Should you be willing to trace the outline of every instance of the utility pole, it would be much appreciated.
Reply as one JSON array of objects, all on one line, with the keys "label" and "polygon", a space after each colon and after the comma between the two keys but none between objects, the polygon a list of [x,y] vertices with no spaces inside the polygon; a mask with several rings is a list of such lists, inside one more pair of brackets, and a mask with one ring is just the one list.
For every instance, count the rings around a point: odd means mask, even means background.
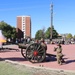
[{"label": "utility pole", "polygon": [[50,28],[51,26],[50,35],[50,41],[52,41],[52,37],[53,31],[52,33],[53,21],[53,6],[52,2],[50,6],[51,14],[51,24]]}]

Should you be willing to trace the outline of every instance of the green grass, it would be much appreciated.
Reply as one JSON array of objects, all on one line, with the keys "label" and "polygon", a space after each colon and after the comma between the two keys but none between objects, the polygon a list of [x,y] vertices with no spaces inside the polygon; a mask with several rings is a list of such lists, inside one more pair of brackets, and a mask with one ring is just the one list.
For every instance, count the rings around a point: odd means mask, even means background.
[{"label": "green grass", "polygon": [[27,67],[23,65],[14,64],[3,61],[0,61],[0,75],[75,75],[75,73],[62,71],[54,70],[43,69],[37,68]]},{"label": "green grass", "polygon": [[1,61],[0,62],[0,75],[32,75],[28,72],[26,71],[28,70],[23,69],[22,71],[22,67],[19,67],[19,65],[15,65]]}]

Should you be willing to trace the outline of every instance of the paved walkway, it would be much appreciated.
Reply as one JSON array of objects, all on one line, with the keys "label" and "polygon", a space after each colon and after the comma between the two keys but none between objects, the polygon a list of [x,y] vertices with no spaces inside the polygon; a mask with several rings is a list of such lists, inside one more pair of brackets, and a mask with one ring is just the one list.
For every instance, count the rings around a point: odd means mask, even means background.
[{"label": "paved walkway", "polygon": [[[36,63],[34,64],[30,62],[23,58],[23,56],[21,54],[20,50],[17,45],[9,45],[5,46],[2,46],[6,48],[5,50],[0,51],[0,58],[2,58],[6,60],[10,60],[19,62],[20,63],[32,66],[35,66],[40,67],[38,66],[43,67],[54,69],[67,70],[71,71],[75,71],[75,45],[62,45],[63,51],[65,61],[66,62],[62,65],[57,64],[56,57],[55,58],[56,52],[53,51],[54,47],[56,47],[56,45],[47,45],[48,49],[47,51],[48,55],[46,58],[46,61],[41,63]],[[50,53],[52,56],[49,56]]]}]

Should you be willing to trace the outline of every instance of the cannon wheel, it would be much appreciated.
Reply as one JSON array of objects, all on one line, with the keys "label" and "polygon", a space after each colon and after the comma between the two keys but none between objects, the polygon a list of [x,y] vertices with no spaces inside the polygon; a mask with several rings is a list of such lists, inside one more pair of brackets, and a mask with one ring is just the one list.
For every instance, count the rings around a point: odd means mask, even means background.
[{"label": "cannon wheel", "polygon": [[21,49],[21,53],[24,58],[26,58],[26,49]]},{"label": "cannon wheel", "polygon": [[42,62],[45,58],[46,56],[46,52],[44,48],[41,44],[37,43],[32,43],[34,44],[29,45],[26,50],[26,57],[30,62],[35,63]]}]

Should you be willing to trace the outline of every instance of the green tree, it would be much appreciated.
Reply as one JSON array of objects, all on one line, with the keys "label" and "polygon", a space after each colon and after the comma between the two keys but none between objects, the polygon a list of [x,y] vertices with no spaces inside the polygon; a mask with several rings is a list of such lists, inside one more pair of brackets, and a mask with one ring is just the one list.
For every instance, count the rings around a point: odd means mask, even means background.
[{"label": "green tree", "polygon": [[45,35],[45,37],[48,38],[50,38],[50,32],[51,28],[50,27],[46,30]]},{"label": "green tree", "polygon": [[7,38],[15,38],[16,36],[16,28],[13,27],[3,21],[1,21],[0,24],[0,30],[2,30],[3,35]]},{"label": "green tree", "polygon": [[16,38],[17,37],[16,34],[16,28],[15,27],[11,27],[14,29],[12,29],[12,33],[11,37]]},{"label": "green tree", "polygon": [[[36,32],[35,39],[39,39],[44,38],[50,39],[51,33],[50,34],[51,28],[49,27],[46,31],[46,33],[44,28],[41,30],[39,30]],[[53,26],[52,28],[52,38],[54,39],[58,37],[58,33],[57,32],[54,28]]]},{"label": "green tree", "polygon": [[38,30],[35,35],[35,39],[39,39],[43,38],[43,30]]},{"label": "green tree", "polygon": [[71,39],[72,38],[72,34],[70,32],[66,37],[67,39]]},{"label": "green tree", "polygon": [[[58,33],[57,32],[52,25],[52,38],[54,39],[58,37]],[[50,33],[51,29],[51,27],[50,27],[46,30],[45,35],[45,37],[49,39],[51,35],[51,31]]]}]

